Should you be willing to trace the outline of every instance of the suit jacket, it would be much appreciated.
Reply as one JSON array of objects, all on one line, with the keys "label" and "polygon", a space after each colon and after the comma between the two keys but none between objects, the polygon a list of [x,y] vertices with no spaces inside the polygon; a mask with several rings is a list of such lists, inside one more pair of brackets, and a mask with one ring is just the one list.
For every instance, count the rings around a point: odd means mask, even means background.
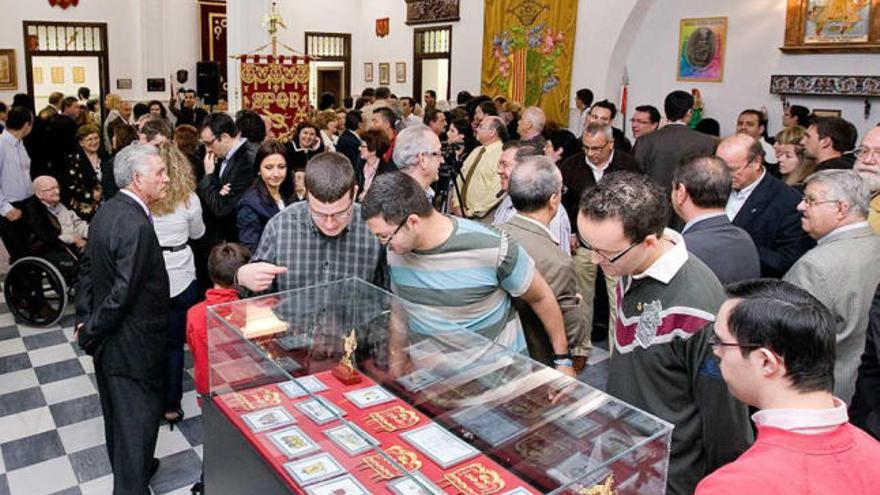
[{"label": "suit jacket", "polygon": [[[206,227],[205,242],[209,249],[221,241],[237,242],[238,238],[238,232],[236,224],[236,205],[244,192],[252,185],[255,175],[255,158],[257,147],[246,140],[236,151],[227,164],[220,177],[220,164],[218,163],[213,173],[205,175],[199,183],[197,191],[203,207],[203,216]],[[225,184],[231,184],[231,192],[226,195],[221,195],[220,191]]]},{"label": "suit jacket", "polygon": [[[519,215],[515,216],[499,227],[510,234],[527,252],[534,259],[537,271],[541,274],[550,286],[562,311],[569,347],[573,348],[585,340],[589,341],[589,335],[586,323],[586,304],[576,296],[575,272],[573,259],[560,251],[557,244],[549,234],[547,230]],[[552,367],[554,353],[549,338],[540,320],[528,304],[517,298],[514,302],[522,323],[530,356],[534,359]]]},{"label": "suit jacket", "polygon": [[757,247],[761,264],[761,276],[766,277],[778,278],[783,276],[788,270],[814,243],[801,228],[801,215],[796,209],[801,200],[801,194],[770,174],[766,174],[739,211],[732,223],[748,232]]},{"label": "suit jacket", "polygon": [[[560,168],[563,179],[563,184],[567,187],[567,191],[563,194],[561,202],[569,217],[573,234],[577,232],[577,217],[580,199],[586,190],[596,185],[592,170],[586,162],[584,152],[578,152],[562,162]],[[604,177],[609,173],[620,171],[640,172],[639,164],[633,156],[621,151],[615,150],[611,161],[607,167]]]},{"label": "suit jacket", "polygon": [[154,228],[142,207],[128,195],[120,193],[108,202],[98,213],[90,224],[89,241],[81,261],[76,294],[76,321],[85,325],[79,330],[78,339],[80,347],[94,357],[97,371],[109,375],[121,375],[140,380],[159,380],[163,377],[167,322],[169,306],[169,283],[162,252]]},{"label": "suit jacket", "polygon": [[641,165],[644,172],[667,190],[671,190],[671,182],[674,169],[683,159],[699,154],[713,154],[717,143],[713,137],[691,129],[682,124],[670,124],[654,132],[641,136],[636,142],[634,149],[634,155]]},{"label": "suit jacket", "polygon": [[612,131],[614,142],[614,147],[615,151],[622,151],[631,154],[633,149],[632,143],[630,141],[625,135],[624,131],[616,127],[612,127]]},{"label": "suit jacket", "polygon": [[849,404],[855,390],[856,377],[861,355],[865,350],[866,336],[869,320],[869,313],[874,295],[880,281],[880,239],[867,224],[851,230],[837,233],[833,232],[820,240],[817,246],[808,252],[785,274],[784,279],[806,290],[823,303],[837,319],[836,336],[837,345],[834,369],[834,395]]},{"label": "suit jacket", "polygon": [[349,160],[356,171],[360,161],[360,154],[359,149],[361,141],[357,135],[352,131],[347,129],[340,137],[336,145],[336,151],[346,156]]},{"label": "suit jacket", "polygon": [[757,248],[748,233],[744,230],[730,223],[726,215],[722,213],[721,215],[701,220],[690,226],[683,234],[687,249],[707,265],[723,284],[760,277],[760,262]]}]

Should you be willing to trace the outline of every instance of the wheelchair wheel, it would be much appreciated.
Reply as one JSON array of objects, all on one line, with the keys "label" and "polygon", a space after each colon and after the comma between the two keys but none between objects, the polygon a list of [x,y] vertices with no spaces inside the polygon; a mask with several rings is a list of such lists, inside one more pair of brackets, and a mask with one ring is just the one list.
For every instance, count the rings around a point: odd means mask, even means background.
[{"label": "wheelchair wheel", "polygon": [[50,326],[56,323],[61,317],[66,307],[68,299],[68,290],[66,282],[59,270],[45,259],[34,257],[26,257],[18,260],[10,268],[7,274],[4,285],[4,293],[7,305],[15,317],[32,326]]}]

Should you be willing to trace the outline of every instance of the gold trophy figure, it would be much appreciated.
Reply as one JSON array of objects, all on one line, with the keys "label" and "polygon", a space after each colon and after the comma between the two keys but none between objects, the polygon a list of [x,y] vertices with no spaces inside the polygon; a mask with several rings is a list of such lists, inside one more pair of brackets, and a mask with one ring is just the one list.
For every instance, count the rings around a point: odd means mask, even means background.
[{"label": "gold trophy figure", "polygon": [[362,379],[359,372],[354,368],[353,355],[357,347],[357,339],[355,330],[353,328],[349,335],[343,339],[343,347],[344,353],[339,363],[332,371],[332,375],[341,382],[346,385],[350,385],[362,382]]}]

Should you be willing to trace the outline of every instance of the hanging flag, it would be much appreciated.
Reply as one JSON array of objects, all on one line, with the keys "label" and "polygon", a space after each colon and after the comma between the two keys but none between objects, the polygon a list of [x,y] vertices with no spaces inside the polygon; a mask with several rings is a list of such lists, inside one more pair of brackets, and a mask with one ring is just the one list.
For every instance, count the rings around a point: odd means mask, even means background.
[{"label": "hanging flag", "polygon": [[51,7],[58,6],[62,8],[62,9],[66,9],[71,6],[75,7],[79,4],[79,0],[48,0]]}]

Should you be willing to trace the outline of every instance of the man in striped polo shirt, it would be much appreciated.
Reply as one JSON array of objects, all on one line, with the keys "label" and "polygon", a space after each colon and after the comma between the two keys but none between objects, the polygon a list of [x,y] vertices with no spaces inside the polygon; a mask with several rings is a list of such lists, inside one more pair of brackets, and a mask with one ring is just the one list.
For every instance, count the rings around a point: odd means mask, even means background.
[{"label": "man in striped polo shirt", "polygon": [[392,291],[401,298],[421,307],[410,314],[410,329],[420,333],[452,332],[464,328],[517,352],[526,352],[526,343],[519,319],[511,299],[517,297],[529,304],[544,326],[551,343],[554,365],[560,372],[574,376],[561,312],[551,289],[535,268],[533,261],[519,245],[507,235],[476,222],[440,214],[432,208],[421,186],[409,176],[394,172],[377,177],[363,201],[362,215],[369,228],[387,248]]}]

